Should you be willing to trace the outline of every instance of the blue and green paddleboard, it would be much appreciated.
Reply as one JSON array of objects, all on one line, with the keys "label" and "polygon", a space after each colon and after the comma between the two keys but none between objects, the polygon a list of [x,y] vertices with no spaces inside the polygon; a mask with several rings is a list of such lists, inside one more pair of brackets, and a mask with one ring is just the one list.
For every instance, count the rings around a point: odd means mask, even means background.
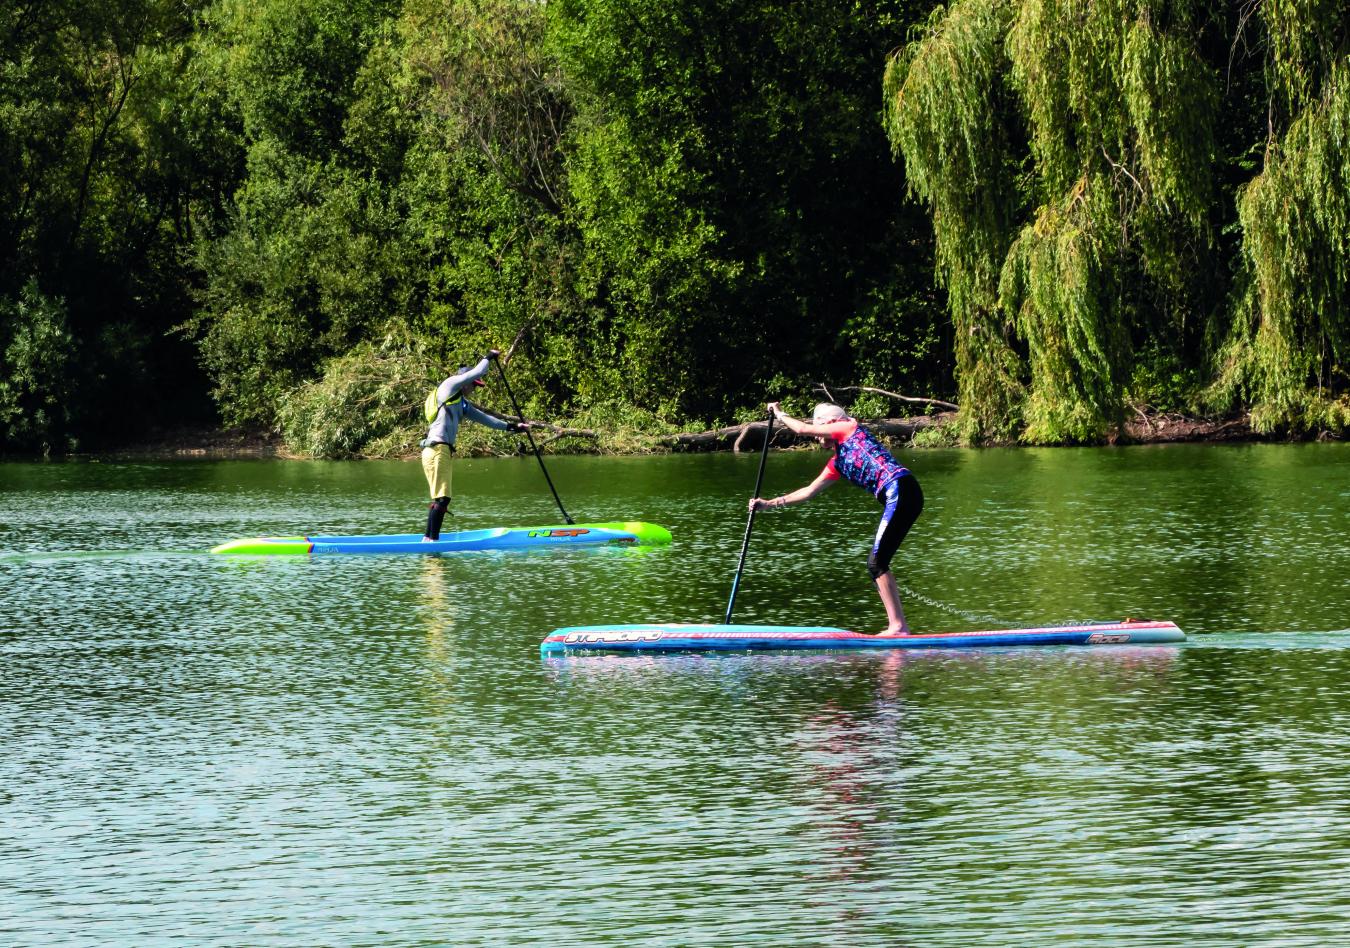
[{"label": "blue and green paddleboard", "polygon": [[671,543],[671,533],[664,527],[646,522],[610,522],[604,523],[485,529],[444,534],[437,541],[425,542],[420,534],[353,536],[312,536],[264,537],[234,540],[211,549],[212,554],[238,555],[387,554],[420,554],[511,549],[550,549],[599,544],[622,545],[659,545]]},{"label": "blue and green paddleboard", "polygon": [[629,652],[809,650],[942,649],[984,647],[1111,645],[1148,645],[1184,642],[1184,632],[1171,621],[1144,621],[1127,619],[1118,622],[1020,629],[946,633],[919,633],[896,637],[871,635],[828,627],[798,627],[715,624],[662,623],[559,628],[545,638],[540,646],[543,655],[594,652]]}]

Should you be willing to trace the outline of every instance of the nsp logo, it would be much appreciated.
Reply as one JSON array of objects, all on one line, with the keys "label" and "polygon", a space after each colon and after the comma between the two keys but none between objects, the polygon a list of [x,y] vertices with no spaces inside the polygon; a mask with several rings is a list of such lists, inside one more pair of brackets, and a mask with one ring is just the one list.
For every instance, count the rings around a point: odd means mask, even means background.
[{"label": "nsp logo", "polygon": [[528,537],[561,538],[572,538],[587,534],[591,531],[585,528],[534,530],[528,531]]}]

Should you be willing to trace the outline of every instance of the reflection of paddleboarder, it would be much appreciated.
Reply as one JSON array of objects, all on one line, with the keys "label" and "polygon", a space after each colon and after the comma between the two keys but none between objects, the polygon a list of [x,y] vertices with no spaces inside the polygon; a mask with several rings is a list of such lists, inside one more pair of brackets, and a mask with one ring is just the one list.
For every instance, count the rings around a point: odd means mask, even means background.
[{"label": "reflection of paddleboarder", "polygon": [[834,446],[835,454],[812,483],[788,494],[772,499],[752,498],[749,504],[751,510],[775,508],[808,500],[841,478],[870,491],[885,507],[868,559],[868,570],[876,584],[888,618],[888,627],[881,635],[896,636],[909,634],[897,585],[890,568],[892,557],[923,509],[923,494],[916,477],[894,459],[872,435],[838,405],[824,402],[816,406],[811,423],[803,422],[784,414],[776,401],[767,405],[778,421],[797,434],[813,437]]}]

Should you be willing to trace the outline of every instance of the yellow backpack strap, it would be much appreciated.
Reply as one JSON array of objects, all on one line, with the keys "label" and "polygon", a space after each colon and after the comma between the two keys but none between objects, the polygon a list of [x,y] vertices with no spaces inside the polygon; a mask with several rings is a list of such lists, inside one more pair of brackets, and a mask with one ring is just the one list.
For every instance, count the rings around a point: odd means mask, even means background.
[{"label": "yellow backpack strap", "polygon": [[424,418],[428,424],[434,422],[441,409],[460,400],[463,396],[458,392],[444,402],[439,401],[437,396],[439,385],[430,391],[424,403]]}]

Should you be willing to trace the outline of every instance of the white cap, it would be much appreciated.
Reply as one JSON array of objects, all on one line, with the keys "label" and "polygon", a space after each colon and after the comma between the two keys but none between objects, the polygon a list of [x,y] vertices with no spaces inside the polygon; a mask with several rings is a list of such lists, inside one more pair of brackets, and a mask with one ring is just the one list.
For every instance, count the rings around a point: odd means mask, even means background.
[{"label": "white cap", "polygon": [[821,425],[830,423],[849,417],[841,406],[831,403],[820,403],[815,406],[813,417],[813,424]]}]

